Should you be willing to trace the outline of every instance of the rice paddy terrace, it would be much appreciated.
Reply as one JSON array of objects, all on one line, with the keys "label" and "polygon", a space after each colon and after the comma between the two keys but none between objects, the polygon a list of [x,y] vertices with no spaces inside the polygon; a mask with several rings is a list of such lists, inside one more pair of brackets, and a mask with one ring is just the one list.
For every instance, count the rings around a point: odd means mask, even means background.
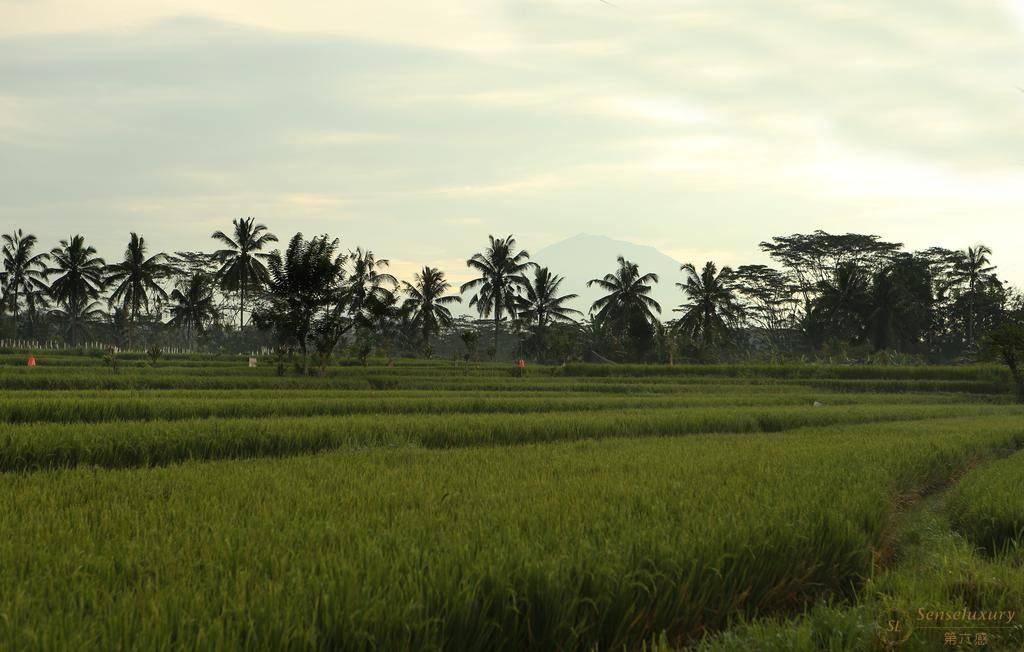
[{"label": "rice paddy terrace", "polygon": [[238,357],[178,356],[151,362],[122,353],[115,367],[86,354],[42,356],[28,369],[25,353],[6,353],[0,364],[0,649],[179,649],[506,650],[533,649],[942,649],[946,635],[984,636],[989,650],[1024,648],[1024,551],[1024,407],[1013,404],[1007,374],[999,367],[732,366],[529,366],[524,373],[502,364],[429,361],[330,366],[323,376],[280,375],[269,360],[252,369]]}]

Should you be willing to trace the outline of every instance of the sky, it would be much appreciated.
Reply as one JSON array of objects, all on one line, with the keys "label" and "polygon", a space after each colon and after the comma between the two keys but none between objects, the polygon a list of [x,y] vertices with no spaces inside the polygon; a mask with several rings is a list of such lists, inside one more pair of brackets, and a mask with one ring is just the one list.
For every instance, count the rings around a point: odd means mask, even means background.
[{"label": "sky", "polygon": [[331,233],[346,247],[370,247],[405,278],[424,264],[439,266],[455,280],[466,279],[465,259],[492,235],[515,234],[522,247],[535,250],[583,231],[652,246],[683,262],[731,264],[766,262],[756,244],[775,235],[819,229],[876,233],[914,248],[989,244],[1004,279],[1024,286],[1024,0],[776,0],[421,0],[0,0],[0,231],[24,228],[48,245],[81,231],[109,259],[118,258],[133,229],[159,250],[212,248],[209,233],[251,214],[279,235]]}]

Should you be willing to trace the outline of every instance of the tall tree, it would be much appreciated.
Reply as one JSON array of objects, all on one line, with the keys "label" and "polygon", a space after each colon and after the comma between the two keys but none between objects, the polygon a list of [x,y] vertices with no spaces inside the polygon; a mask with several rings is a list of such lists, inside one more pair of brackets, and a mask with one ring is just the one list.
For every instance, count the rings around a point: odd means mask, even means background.
[{"label": "tall tree", "polygon": [[356,251],[350,251],[347,257],[348,271],[342,286],[342,296],[349,315],[355,326],[371,326],[377,317],[379,317],[386,307],[393,305],[395,301],[394,291],[398,285],[397,279],[391,274],[385,271],[389,266],[389,260],[376,258],[375,254],[369,250],[365,251],[357,247]]},{"label": "tall tree", "polygon": [[395,277],[385,271],[389,264],[388,259],[378,259],[372,251],[358,249],[338,258],[343,267],[337,278],[337,287],[329,302],[330,308],[313,321],[312,339],[320,360],[321,372],[325,374],[327,361],[343,336],[353,329],[359,329],[365,336],[361,338],[367,355],[372,349],[372,340],[391,331],[389,320],[398,317],[397,297],[393,294],[399,283]]},{"label": "tall tree", "polygon": [[213,288],[213,280],[211,276],[196,271],[187,281],[181,283],[170,293],[170,298],[173,303],[170,307],[171,318],[169,324],[184,329],[189,347],[194,349],[195,335],[200,334],[205,330],[207,324],[214,319],[216,312]]},{"label": "tall tree", "polygon": [[451,325],[453,318],[448,306],[462,301],[461,296],[445,294],[451,287],[443,272],[435,268],[424,266],[421,271],[415,274],[413,285],[405,281],[404,289],[407,296],[402,307],[410,317],[411,323],[421,334],[425,350],[429,350],[431,335],[439,333],[440,328]]},{"label": "tall tree", "polygon": [[576,317],[582,317],[584,313],[564,305],[579,297],[575,294],[559,295],[560,287],[564,280],[562,276],[552,274],[547,267],[535,267],[532,281],[528,276],[522,289],[523,293],[519,300],[519,317],[531,327],[535,351],[543,357],[547,349],[547,330],[551,324],[560,322],[567,323],[574,322]]},{"label": "tall tree", "polygon": [[175,279],[175,284],[187,282],[197,273],[204,274],[215,280],[218,271],[222,266],[216,254],[197,251],[178,251],[167,257],[167,265],[170,278]]},{"label": "tall tree", "polygon": [[268,259],[268,305],[255,318],[259,326],[274,329],[282,340],[294,342],[302,352],[304,373],[308,373],[308,351],[310,336],[316,322],[332,318],[324,312],[338,300],[340,282],[344,274],[345,256],[336,255],[339,241],[323,235],[305,241],[302,233],[296,233],[283,254],[279,251],[273,252]]},{"label": "tall tree", "polygon": [[988,338],[988,348],[1004,361],[1010,372],[1015,385],[1018,402],[1024,403],[1024,350],[1024,328],[1019,324],[1007,322],[992,330]]},{"label": "tall tree", "polygon": [[969,247],[964,251],[960,252],[954,267],[954,278],[960,281],[964,286],[963,296],[967,302],[966,319],[966,343],[969,348],[973,347],[975,343],[975,328],[978,304],[980,303],[979,296],[993,277],[992,272],[997,268],[990,264],[991,249],[983,244],[976,247]]},{"label": "tall tree", "polygon": [[16,334],[19,326],[19,314],[23,297],[33,308],[37,299],[47,288],[45,282],[48,253],[33,253],[38,240],[35,235],[25,234],[20,230],[2,236],[3,247],[1,253],[4,265],[0,271],[0,281],[3,287],[3,304],[12,310]]},{"label": "tall tree", "polygon": [[870,278],[866,270],[852,261],[840,265],[833,278],[820,281],[817,285],[818,296],[812,303],[807,318],[807,330],[813,342],[820,343],[828,339],[850,342],[862,340],[865,336],[872,307],[870,288]]},{"label": "tall tree", "polygon": [[328,359],[343,336],[356,328],[363,362],[372,350],[374,339],[387,344],[394,333],[394,322],[400,318],[400,310],[395,292],[399,282],[394,276],[385,271],[389,265],[388,259],[378,259],[372,251],[358,248],[343,257],[344,267],[338,278],[338,290],[333,300],[331,309],[314,322],[313,339],[320,361],[321,373],[325,373]]},{"label": "tall tree", "polygon": [[843,265],[853,264],[871,273],[887,265],[901,248],[902,244],[883,241],[879,236],[852,233],[842,234],[832,234],[819,230],[809,234],[796,234],[774,237],[769,241],[760,243],[760,248],[792,273],[808,305],[822,283],[834,281],[834,276]]},{"label": "tall tree", "polygon": [[686,274],[685,282],[675,284],[690,298],[690,302],[681,305],[676,311],[683,313],[677,325],[692,338],[706,345],[717,344],[728,338],[731,329],[739,320],[742,310],[731,284],[733,272],[730,267],[723,267],[720,272],[712,261],[707,261],[699,274],[692,263],[683,264],[680,269]]},{"label": "tall tree", "polygon": [[932,247],[915,253],[914,257],[926,265],[932,280],[932,318],[925,339],[930,350],[947,350],[958,349],[962,346],[964,338],[963,329],[958,329],[954,326],[956,313],[955,309],[958,282],[955,277],[955,267],[960,258],[960,252],[938,247]]},{"label": "tall tree", "polygon": [[608,293],[592,304],[590,311],[596,323],[610,325],[613,332],[624,338],[631,340],[637,353],[642,352],[653,339],[661,308],[660,304],[649,296],[653,285],[659,281],[657,274],[652,273],[640,274],[638,265],[619,256],[617,259],[618,267],[614,273],[607,274],[601,279],[592,279],[587,282],[588,287],[596,286]]},{"label": "tall tree", "polygon": [[167,293],[157,282],[167,271],[164,265],[167,256],[161,252],[147,258],[147,246],[144,238],[132,231],[122,262],[107,267],[105,283],[114,287],[110,299],[110,304],[119,304],[128,317],[128,348],[132,346],[134,328],[138,320],[140,309],[144,308],[149,311],[151,294],[162,299],[167,298]]},{"label": "tall tree", "polygon": [[239,294],[239,330],[244,326],[244,312],[247,293],[251,293],[265,286],[268,280],[268,271],[265,263],[271,254],[263,253],[262,249],[269,244],[278,241],[277,237],[268,231],[264,224],[256,224],[253,217],[233,220],[233,238],[220,231],[216,231],[210,236],[227,247],[214,253],[222,265],[216,275],[222,290]]},{"label": "tall tree", "polygon": [[102,320],[104,316],[101,303],[88,298],[77,295],[61,302],[60,307],[53,309],[52,314],[58,321],[63,323],[62,332],[67,342],[73,347],[89,335],[91,326]]},{"label": "tall tree", "polygon": [[799,301],[796,297],[799,288],[789,275],[778,270],[764,265],[743,265],[736,269],[733,276],[734,287],[743,304],[743,315],[748,324],[765,332],[773,347],[778,347],[793,330]]},{"label": "tall tree", "polygon": [[67,321],[69,333],[73,344],[85,329],[83,325],[95,318],[99,307],[94,304],[104,287],[104,275],[105,261],[97,255],[94,247],[86,245],[83,236],[76,235],[68,240],[61,240],[60,245],[50,252],[51,267],[47,267],[46,274],[57,276],[51,284],[49,290],[51,296],[60,306],[55,315]]},{"label": "tall tree", "polygon": [[461,293],[477,289],[469,304],[471,308],[476,307],[481,318],[493,314],[494,326],[494,348],[497,353],[501,319],[506,314],[514,319],[517,314],[518,306],[517,291],[524,288],[527,283],[524,273],[532,267],[536,267],[536,263],[529,261],[529,253],[524,250],[516,251],[516,241],[511,234],[502,239],[489,236],[489,245],[481,252],[475,253],[466,263],[468,267],[480,275],[462,285],[460,289]]},{"label": "tall tree", "polygon": [[902,352],[918,349],[926,343],[933,320],[933,283],[928,261],[916,256],[904,255],[876,274],[872,280],[871,299],[872,306],[869,319],[873,345],[876,350],[891,349]]}]

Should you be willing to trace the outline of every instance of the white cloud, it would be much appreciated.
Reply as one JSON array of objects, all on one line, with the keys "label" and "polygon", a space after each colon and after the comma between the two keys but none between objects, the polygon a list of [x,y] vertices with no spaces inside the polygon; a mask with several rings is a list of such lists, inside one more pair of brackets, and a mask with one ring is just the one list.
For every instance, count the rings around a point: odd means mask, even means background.
[{"label": "white cloud", "polygon": [[278,200],[281,204],[298,206],[304,209],[316,211],[329,210],[333,211],[348,204],[349,200],[344,197],[335,195],[316,193],[293,193],[281,196]]},{"label": "white cloud", "polygon": [[368,144],[399,141],[400,137],[396,134],[368,132],[360,132],[329,130],[323,131],[300,131],[287,135],[284,141],[289,144],[301,146],[339,146]]},{"label": "white cloud", "polygon": [[[415,274],[419,273],[425,265],[437,268],[444,272],[446,279],[451,285],[447,294],[458,294],[459,285],[473,278],[473,274],[466,266],[466,258],[447,258],[436,251],[420,251],[414,258],[390,259],[389,272],[402,280],[413,283]],[[452,310],[459,312],[457,304]]]},{"label": "white cloud", "polygon": [[1024,173],[1011,171],[980,173],[963,172],[939,163],[857,151],[837,144],[821,145],[819,153],[811,162],[790,166],[787,173],[797,182],[804,182],[827,195],[861,200],[916,199],[927,205],[936,205],[950,201],[957,201],[980,208],[995,205],[1024,207]]},{"label": "white cloud", "polygon": [[1024,32],[1024,0],[1002,0],[1007,12],[1013,20],[1019,32]]},{"label": "white cloud", "polygon": [[402,0],[376,0],[369,2],[358,0],[317,0],[303,4],[284,0],[181,0],[104,0],[93,2],[80,2],[76,0],[35,0],[24,2],[8,0],[1,5],[4,16],[0,23],[0,35],[8,35],[134,29],[154,21],[183,16],[196,15],[262,29],[287,32],[313,32],[343,35],[361,39],[487,54],[506,52],[518,47],[518,40],[501,15],[501,3],[496,0],[474,0],[470,2],[455,0],[424,0],[417,2]]},{"label": "white cloud", "polygon": [[564,185],[571,181],[571,177],[555,173],[550,173],[494,183],[471,184],[436,188],[425,191],[424,194],[449,198],[489,197],[507,195],[518,195],[534,193]]},{"label": "white cloud", "polygon": [[[69,228],[61,213],[105,225],[110,213],[206,232],[206,221],[252,213],[290,228],[329,229],[334,221],[367,223],[386,215],[381,237],[405,265],[458,260],[446,239],[452,231],[485,233],[488,225],[516,223],[523,242],[593,223],[642,242],[679,230],[679,240],[658,242],[670,251],[730,259],[714,230],[693,230],[664,216],[680,211],[731,227],[728,237],[754,258],[757,242],[775,232],[806,228],[898,230],[928,224],[931,232],[958,237],[976,228],[974,239],[994,234],[1007,251],[1024,246],[1024,232],[1010,220],[1024,213],[1024,178],[1018,171],[1024,144],[1024,1],[937,0],[933,3],[825,0],[768,5],[754,0],[614,0],[615,8],[594,0],[273,1],[269,0],[0,0],[0,35],[59,33],[59,37],[6,41],[0,104],[0,163],[14,172],[0,182],[6,204],[0,215],[38,215]],[[178,21],[142,27],[183,14],[229,22],[200,37],[190,31],[202,22]],[[418,231],[408,242],[394,239],[428,221],[442,228]],[[64,32],[114,30],[82,39],[63,37]],[[25,144],[48,150],[31,160],[22,153]],[[46,183],[22,171],[47,167]]]},{"label": "white cloud", "polygon": [[635,119],[679,125],[694,125],[710,121],[712,116],[708,111],[689,100],[679,98],[630,96],[609,96],[593,98],[584,102],[583,106],[589,111],[630,119]]}]

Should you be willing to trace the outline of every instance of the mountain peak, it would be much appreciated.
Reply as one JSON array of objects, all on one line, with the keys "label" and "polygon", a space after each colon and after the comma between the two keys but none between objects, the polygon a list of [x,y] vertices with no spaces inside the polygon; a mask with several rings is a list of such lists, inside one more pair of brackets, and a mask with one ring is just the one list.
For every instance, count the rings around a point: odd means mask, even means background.
[{"label": "mountain peak", "polygon": [[532,258],[537,263],[550,268],[553,273],[561,275],[565,278],[562,288],[566,292],[581,295],[573,307],[586,312],[594,301],[601,296],[600,289],[586,287],[587,281],[615,271],[619,255],[637,264],[642,273],[653,272],[662,280],[652,288],[651,296],[662,305],[663,313],[667,313],[682,300],[675,283],[680,276],[679,269],[680,263],[652,246],[638,244],[598,234],[580,233],[547,246],[535,252]]}]

